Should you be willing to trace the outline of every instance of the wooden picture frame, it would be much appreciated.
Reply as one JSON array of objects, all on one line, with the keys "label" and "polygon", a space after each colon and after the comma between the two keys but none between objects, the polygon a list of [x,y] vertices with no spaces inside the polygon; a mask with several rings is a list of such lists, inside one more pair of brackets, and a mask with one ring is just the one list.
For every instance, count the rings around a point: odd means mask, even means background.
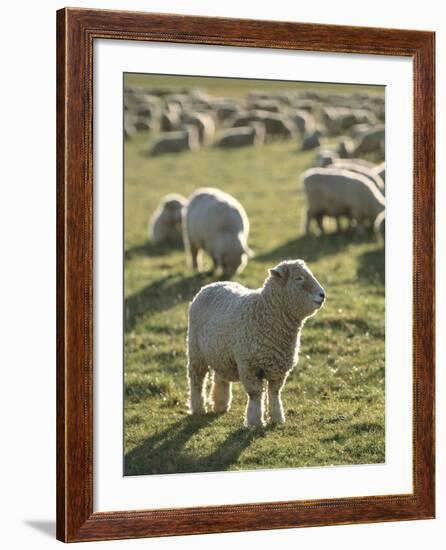
[{"label": "wooden picture frame", "polygon": [[[68,542],[238,531],[433,518],[435,505],[434,439],[434,89],[435,34],[431,32],[171,15],[66,8],[57,12],[57,539]],[[93,512],[93,161],[93,44],[96,39],[149,41],[314,51],[403,56],[413,59],[414,129],[413,238],[413,493],[377,496],[156,510],[124,510],[120,512]]]}]

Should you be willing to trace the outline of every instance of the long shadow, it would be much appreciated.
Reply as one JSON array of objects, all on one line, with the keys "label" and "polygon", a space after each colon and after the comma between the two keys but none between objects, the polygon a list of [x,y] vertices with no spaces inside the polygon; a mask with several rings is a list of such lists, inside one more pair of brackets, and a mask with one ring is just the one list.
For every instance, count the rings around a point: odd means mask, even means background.
[{"label": "long shadow", "polygon": [[237,461],[241,453],[257,435],[255,431],[241,428],[230,434],[228,438],[209,455],[205,457],[194,457],[192,453],[185,450],[186,443],[201,430],[212,423],[219,415],[209,414],[201,417],[187,417],[166,429],[148,438],[141,444],[126,455],[124,471],[126,476],[140,475],[214,471],[226,470]]},{"label": "long shadow", "polygon": [[383,247],[378,249],[369,251],[362,254],[359,259],[357,274],[358,278],[368,283],[378,283],[384,285],[385,283],[385,249]]},{"label": "long shadow", "polygon": [[210,280],[209,275],[202,273],[198,273],[188,277],[184,277],[177,274],[169,275],[151,283],[136,293],[126,298],[124,303],[125,319],[125,327],[126,331],[132,330],[140,316],[167,310],[176,305],[191,300],[200,288]]},{"label": "long shadow", "polygon": [[182,243],[167,243],[157,244],[150,242],[146,242],[146,243],[129,248],[125,250],[124,255],[124,259],[127,261],[139,256],[150,257],[164,256],[174,251],[179,251],[184,249]]},{"label": "long shadow", "polygon": [[355,436],[366,435],[370,433],[381,433],[384,437],[385,431],[384,425],[374,422],[361,422],[352,425],[346,430],[341,432],[337,432],[334,434],[327,437],[322,438],[321,441],[323,443],[343,443],[348,440]]},{"label": "long shadow", "polygon": [[370,242],[373,237],[367,233],[362,236],[358,236],[353,230],[341,231],[343,232],[330,233],[322,235],[303,235],[296,239],[291,240],[263,254],[258,255],[254,257],[254,261],[264,262],[269,261],[273,262],[293,258],[300,258],[310,262],[318,260],[319,258],[335,254],[341,251],[352,243],[357,243]]}]

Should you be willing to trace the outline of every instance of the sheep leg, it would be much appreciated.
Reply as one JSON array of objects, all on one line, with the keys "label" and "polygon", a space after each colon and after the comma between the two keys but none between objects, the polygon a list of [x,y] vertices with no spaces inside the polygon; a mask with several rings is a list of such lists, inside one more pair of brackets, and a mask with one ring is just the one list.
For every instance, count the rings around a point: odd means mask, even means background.
[{"label": "sheep leg", "polygon": [[189,249],[192,268],[196,271],[200,270],[199,269],[199,261],[198,254],[199,256],[199,251],[198,247],[194,244],[193,243],[189,243]]},{"label": "sheep leg", "polygon": [[307,214],[306,218],[305,229],[306,234],[309,235],[310,233],[310,227],[313,216],[310,210],[307,210]]},{"label": "sheep leg", "polygon": [[258,428],[264,426],[263,416],[264,412],[264,394],[263,381],[255,376],[251,376],[245,372],[249,369],[239,369],[240,375],[240,379],[248,396],[248,400],[245,415],[245,424],[247,427]]},{"label": "sheep leg", "polygon": [[205,401],[205,385],[208,369],[206,364],[200,361],[189,359],[188,368],[189,390],[189,407],[191,415],[201,415],[206,414]]},{"label": "sheep leg", "polygon": [[281,398],[281,391],[283,387],[286,377],[281,379],[268,381],[268,406],[270,419],[272,423],[277,424],[283,424],[285,421],[285,416],[283,410]]},{"label": "sheep leg", "polygon": [[342,230],[341,221],[340,217],[337,217],[336,220],[336,224],[337,232],[341,232]]},{"label": "sheep leg", "polygon": [[320,231],[322,235],[325,234],[324,228],[323,225],[323,218],[324,218],[323,214],[319,214],[316,216],[316,220]]},{"label": "sheep leg", "polygon": [[213,404],[213,408],[214,412],[219,414],[224,413],[230,410],[232,395],[232,383],[224,380],[216,373],[214,373],[213,383],[211,391],[211,397]]}]

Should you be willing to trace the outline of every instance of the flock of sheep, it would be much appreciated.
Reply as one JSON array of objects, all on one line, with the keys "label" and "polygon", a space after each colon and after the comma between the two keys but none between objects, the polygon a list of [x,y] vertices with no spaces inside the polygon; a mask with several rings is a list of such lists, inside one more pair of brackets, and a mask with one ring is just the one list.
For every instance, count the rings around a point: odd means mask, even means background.
[{"label": "flock of sheep", "polygon": [[[152,155],[199,149],[203,146],[235,147],[260,145],[273,139],[300,139],[302,149],[317,149],[312,167],[300,175],[307,201],[306,233],[311,232],[311,221],[316,220],[320,233],[324,232],[324,217],[334,218],[340,231],[343,216],[362,233],[367,225],[383,236],[385,224],[384,101],[380,95],[360,93],[349,96],[316,92],[278,93],[253,92],[240,99],[211,98],[195,90],[182,90],[176,93],[163,89],[127,88],[125,96],[125,129],[127,137],[143,129],[158,133],[151,150]],[[214,373],[210,399],[215,413],[227,412],[231,402],[231,382],[241,381],[248,396],[245,424],[251,427],[264,426],[264,402],[267,395],[269,418],[272,423],[282,423],[285,419],[279,393],[297,360],[301,330],[306,319],[315,314],[325,301],[325,291],[302,260],[287,260],[272,268],[262,288],[252,290],[230,281],[213,283],[202,288],[189,307],[188,354],[189,406],[192,414],[206,413],[205,381],[210,369]],[[237,199],[219,189],[202,187],[187,198],[175,193],[164,197],[149,221],[149,237],[154,243],[183,242],[192,267],[201,271],[203,250],[212,259],[213,271],[229,279],[245,267],[252,253],[248,246],[249,220],[246,211]],[[333,145],[321,147],[322,135]]]}]

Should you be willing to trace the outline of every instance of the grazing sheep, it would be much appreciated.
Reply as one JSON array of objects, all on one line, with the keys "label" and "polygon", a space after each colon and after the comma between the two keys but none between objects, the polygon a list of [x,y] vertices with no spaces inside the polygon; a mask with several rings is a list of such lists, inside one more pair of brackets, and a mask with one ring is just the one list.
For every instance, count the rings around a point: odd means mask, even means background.
[{"label": "grazing sheep", "polygon": [[173,112],[165,110],[162,115],[160,122],[160,128],[162,132],[168,132],[176,130],[180,124],[180,118],[178,113]]},{"label": "grazing sheep", "polygon": [[297,128],[301,135],[310,134],[316,129],[316,125],[314,116],[310,113],[304,110],[300,110],[296,109],[290,116]]},{"label": "grazing sheep", "polygon": [[338,158],[338,154],[335,151],[327,149],[328,150],[322,150],[318,152],[315,158],[314,165],[316,167],[325,167],[333,164],[334,161]]},{"label": "grazing sheep", "polygon": [[263,144],[265,139],[265,129],[260,123],[253,123],[248,126],[231,128],[224,130],[220,135],[216,143],[217,146],[225,148],[231,148]]},{"label": "grazing sheep", "polygon": [[181,224],[182,216],[182,208],[187,204],[186,198],[179,194],[167,194],[162,200],[150,219],[148,231],[150,240],[157,244],[162,243],[178,243],[182,242],[182,228]]},{"label": "grazing sheep", "polygon": [[265,126],[266,136],[277,137],[285,139],[292,138],[296,137],[297,133],[297,128],[293,121],[288,117],[282,114],[270,113],[268,112],[267,114],[262,116],[260,122],[263,122]]},{"label": "grazing sheep", "polygon": [[360,174],[365,176],[371,180],[381,194],[385,195],[385,187],[384,182],[377,172],[375,167],[371,168],[366,166],[361,163],[349,162],[343,162],[343,159],[339,160],[335,159],[334,165],[335,163],[336,168],[346,170]]},{"label": "grazing sheep", "polygon": [[308,235],[310,231],[310,225],[313,218],[317,221],[320,231],[324,234],[323,220],[324,216],[330,216],[336,219],[338,231],[340,229],[340,217],[345,216],[357,222],[358,230],[362,230],[364,223],[373,224],[377,216],[384,209],[385,200],[372,181],[367,176],[350,171],[337,168],[313,168],[308,170],[302,175],[308,205],[305,231]]},{"label": "grazing sheep", "polygon": [[231,404],[231,384],[235,381],[241,382],[248,396],[245,423],[248,427],[260,427],[264,425],[263,413],[264,395],[267,384],[269,419],[272,423],[283,423],[285,419],[281,399],[281,392],[288,375],[297,363],[300,344],[300,335],[305,321],[320,309],[325,299],[325,291],[302,260],[287,260],[270,270],[262,288],[252,290],[233,282],[219,282],[207,285],[200,290],[190,305],[187,344],[188,358],[189,404],[191,413],[197,415],[206,414],[205,381],[210,368],[213,372],[213,382],[211,397],[214,412],[221,413],[228,411]]},{"label": "grazing sheep", "polygon": [[353,156],[360,156],[369,153],[377,153],[381,155],[385,154],[384,153],[385,135],[385,129],[383,125],[379,125],[374,127],[371,129],[358,136],[358,141],[355,147],[354,151]]},{"label": "grazing sheep", "polygon": [[154,143],[150,152],[150,156],[154,156],[166,153],[176,153],[189,150],[192,151],[199,149],[198,131],[194,126],[188,125],[182,130],[163,133],[159,137]]},{"label": "grazing sheep", "polygon": [[226,277],[230,277],[243,270],[251,253],[247,243],[249,232],[249,221],[243,206],[232,196],[220,190],[213,188],[201,188],[194,192],[189,199],[189,203],[183,211],[183,235],[186,251],[190,256],[192,267],[199,271],[202,267],[201,256],[203,249],[212,258],[214,271],[221,270]]},{"label": "grazing sheep", "polygon": [[339,157],[344,158],[349,158],[353,155],[354,149],[354,145],[353,141],[349,138],[344,136],[340,138],[339,142],[338,142],[336,150]]},{"label": "grazing sheep", "polygon": [[312,133],[305,136],[302,145],[302,150],[309,150],[314,149],[320,146],[320,141],[321,131],[317,129]]},{"label": "grazing sheep", "polygon": [[266,135],[269,138],[292,138],[296,136],[297,132],[297,128],[292,119],[284,115],[260,110],[253,110],[241,114],[232,119],[229,124],[232,128],[239,127],[244,127],[255,122],[264,124]]},{"label": "grazing sheep", "polygon": [[384,240],[385,240],[385,210],[383,210],[376,218],[374,224],[374,230],[376,235]]},{"label": "grazing sheep", "polygon": [[195,113],[186,115],[184,122],[188,124],[192,125],[196,127],[198,132],[199,143],[202,145],[208,145],[213,142],[215,131],[215,122],[210,114],[206,113],[195,112]]}]

